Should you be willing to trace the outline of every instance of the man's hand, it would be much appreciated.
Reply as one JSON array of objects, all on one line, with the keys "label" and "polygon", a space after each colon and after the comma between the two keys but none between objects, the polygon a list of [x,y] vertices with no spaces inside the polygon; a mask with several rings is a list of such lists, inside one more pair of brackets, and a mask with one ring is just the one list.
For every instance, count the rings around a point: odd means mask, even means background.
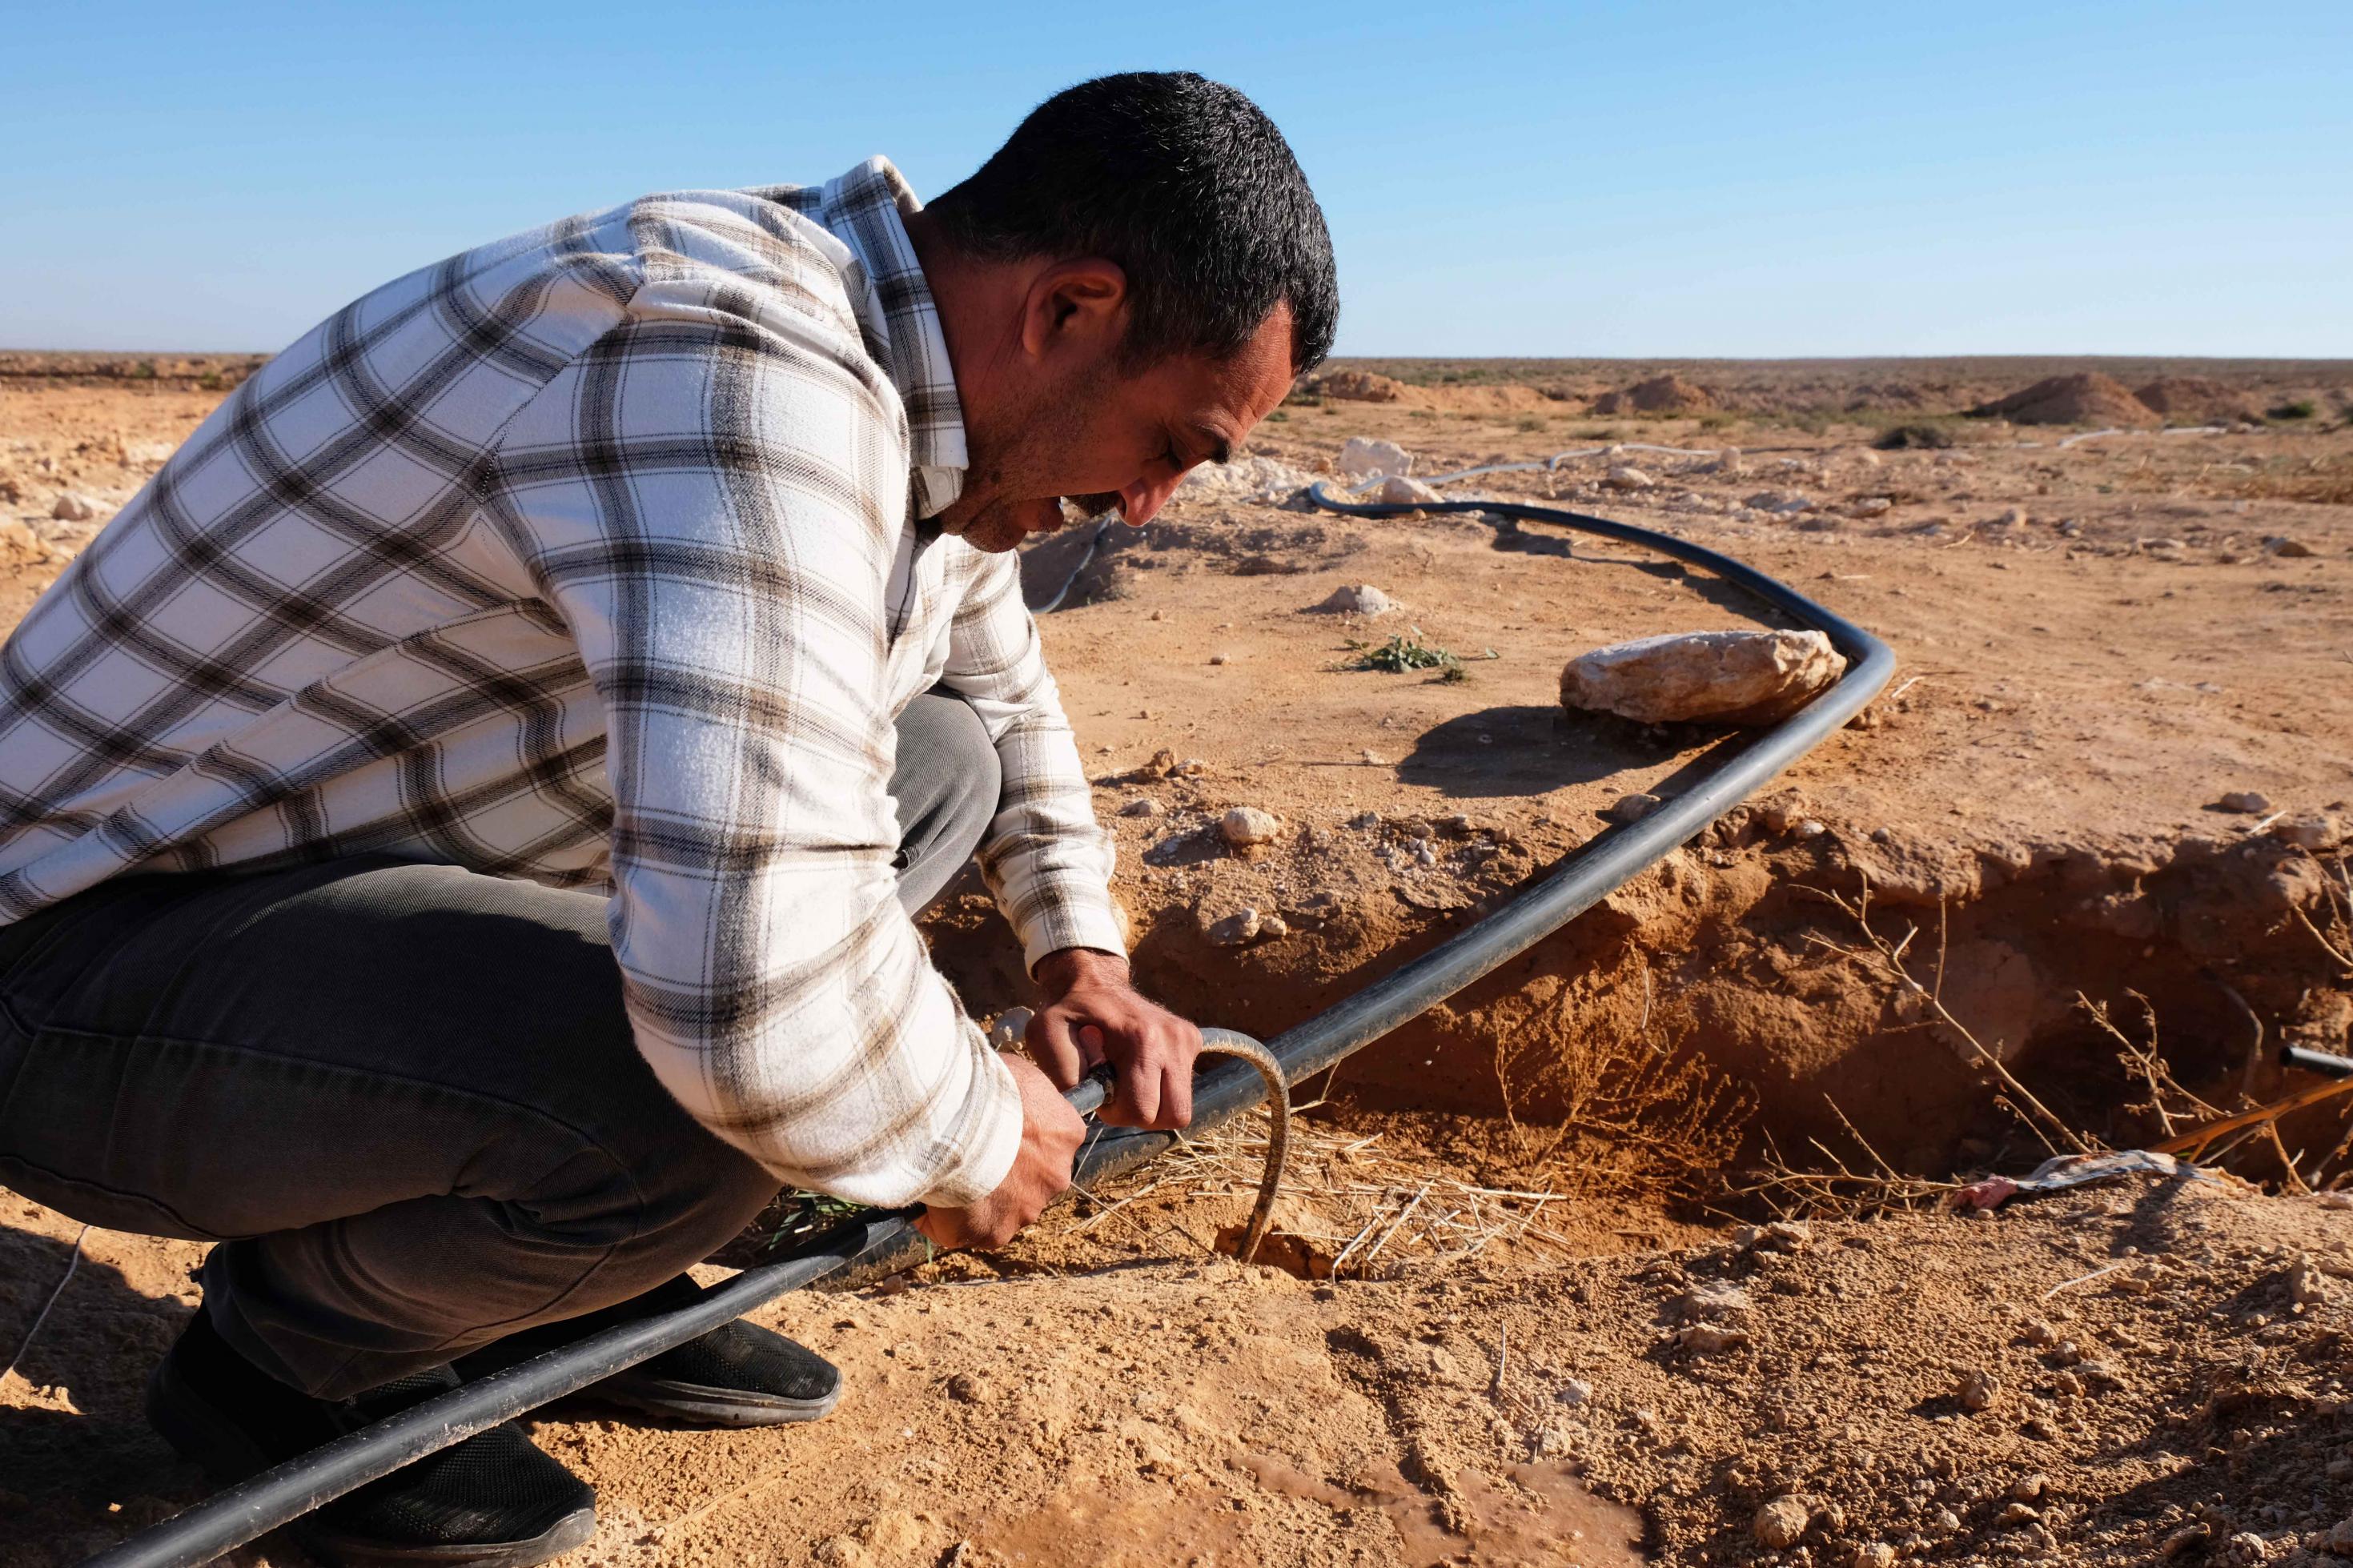
[{"label": "man's hand", "polygon": [[942,1248],[992,1247],[1004,1245],[1071,1184],[1075,1154],[1084,1135],[1084,1120],[1029,1058],[1009,1052],[999,1053],[1011,1069],[1021,1096],[1023,1117],[1022,1140],[1012,1166],[997,1187],[977,1204],[963,1208],[930,1206],[913,1222],[917,1229]]},{"label": "man's hand", "polygon": [[1201,1042],[1198,1026],[1145,999],[1132,987],[1125,959],[1092,949],[1070,948],[1047,955],[1035,973],[1047,998],[1028,1025],[1024,1041],[1047,1075],[1064,1089],[1074,1087],[1090,1068],[1107,1059],[1117,1070],[1116,1087],[1099,1117],[1113,1125],[1172,1130],[1190,1124],[1193,1068]]}]

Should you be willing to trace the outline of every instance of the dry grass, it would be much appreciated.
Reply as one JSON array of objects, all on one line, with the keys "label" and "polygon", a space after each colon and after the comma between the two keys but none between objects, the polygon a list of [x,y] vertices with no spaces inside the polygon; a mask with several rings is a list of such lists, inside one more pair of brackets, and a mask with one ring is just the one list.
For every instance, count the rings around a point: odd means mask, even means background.
[{"label": "dry grass", "polygon": [[[1524,1167],[1535,1182],[1558,1185],[1577,1196],[1626,1199],[1691,1196],[1736,1156],[1757,1105],[1751,1090],[1697,1057],[1671,1049],[1653,1028],[1653,984],[1647,960],[1636,952],[1629,967],[1590,994],[1565,985],[1554,1002],[1552,1027],[1518,1029],[1497,1046],[1496,1074],[1508,1127]],[[1531,1105],[1546,1107],[1546,1123],[1533,1125],[1523,1111]]]},{"label": "dry grass", "polygon": [[[1294,1115],[1282,1192],[1261,1259],[1314,1278],[1377,1278],[1409,1261],[1450,1264],[1476,1257],[1500,1243],[1566,1254],[1577,1249],[1544,1223],[1548,1209],[1570,1202],[1573,1194],[1556,1190],[1489,1187],[1451,1176],[1426,1153],[1409,1156],[1385,1149],[1380,1135],[1361,1135]],[[1257,1191],[1267,1151],[1267,1123],[1252,1114],[1204,1135],[1187,1139],[1147,1166],[1087,1194],[1092,1208],[1067,1225],[1072,1234],[1094,1233],[1171,1205],[1246,1200]],[[1176,1226],[1199,1246],[1213,1243]]]}]

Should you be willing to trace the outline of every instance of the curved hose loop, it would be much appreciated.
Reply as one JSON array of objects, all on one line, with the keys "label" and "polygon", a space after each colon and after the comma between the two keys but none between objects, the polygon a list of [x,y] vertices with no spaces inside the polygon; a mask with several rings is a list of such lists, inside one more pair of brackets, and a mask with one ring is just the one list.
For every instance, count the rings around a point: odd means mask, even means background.
[{"label": "curved hose loop", "polygon": [[[863,1275],[892,1271],[923,1258],[930,1245],[912,1226],[921,1209],[870,1210],[827,1230],[783,1259],[746,1268],[692,1304],[654,1318],[609,1328],[421,1403],[240,1482],[86,1561],[85,1568],[195,1568],[418,1458],[571,1394],[743,1316],[776,1297],[846,1270]],[[1274,1101],[1275,1118],[1266,1170],[1240,1254],[1246,1262],[1267,1227],[1287,1151],[1288,1091],[1281,1068],[1260,1042],[1237,1031],[1204,1028],[1204,1052],[1239,1058]],[[1065,1097],[1084,1116],[1102,1108],[1113,1081],[1109,1068],[1097,1068]]]},{"label": "curved hose loop", "polygon": [[[1517,956],[1678,847],[1845,723],[1883,689],[1895,668],[1894,652],[1869,632],[1740,561],[1662,532],[1559,509],[1487,500],[1388,505],[1343,501],[1317,484],[1308,493],[1319,506],[1348,516],[1382,517],[1421,511],[1474,512],[1566,527],[1626,542],[1709,570],[1830,638],[1851,663],[1841,679],[1770,729],[1725,743],[1726,756],[1701,784],[1632,823],[1609,828],[1562,858],[1546,878],[1425,954],[1266,1043],[1274,1078],[1248,1059],[1224,1061],[1197,1074],[1192,1131],[1205,1131],[1254,1106],[1276,1080],[1294,1084],[1385,1035]],[[928,1247],[904,1209],[855,1215],[777,1260],[748,1268],[689,1306],[658,1318],[609,1329],[424,1403],[244,1481],[89,1560],[89,1568],[195,1568],[370,1480],[730,1321],[786,1291],[837,1275],[857,1279],[919,1262]],[[1101,1127],[1081,1152],[1075,1181],[1101,1181],[1166,1150],[1175,1133]],[[1083,1113],[1103,1104],[1106,1080],[1092,1076],[1069,1096]],[[1271,1165],[1260,1202],[1267,1206],[1281,1168]]]}]

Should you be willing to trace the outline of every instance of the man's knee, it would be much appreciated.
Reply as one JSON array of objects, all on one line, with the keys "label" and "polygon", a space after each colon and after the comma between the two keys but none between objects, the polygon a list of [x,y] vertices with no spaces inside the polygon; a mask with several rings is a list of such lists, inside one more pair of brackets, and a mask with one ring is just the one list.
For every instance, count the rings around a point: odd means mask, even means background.
[{"label": "man's knee", "polygon": [[978,714],[960,698],[932,691],[914,698],[897,723],[897,760],[892,786],[902,835],[900,863],[902,901],[913,911],[920,911],[942,892],[973,855],[997,811],[1002,787],[1002,769],[993,742]]}]

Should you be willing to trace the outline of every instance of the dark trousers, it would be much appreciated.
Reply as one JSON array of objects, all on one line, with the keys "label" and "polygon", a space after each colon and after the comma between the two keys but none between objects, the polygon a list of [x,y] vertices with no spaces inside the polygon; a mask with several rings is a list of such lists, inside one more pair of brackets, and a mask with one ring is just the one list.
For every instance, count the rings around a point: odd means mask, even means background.
[{"label": "dark trousers", "polygon": [[[443,1362],[506,1333],[640,1295],[719,1248],[758,1212],[778,1185],[756,1163],[707,1132],[670,1098],[635,1048],[607,938],[605,899],[442,867],[373,858],[262,874],[202,873],[121,877],[0,931],[0,1183],[71,1216],[110,1229],[216,1241],[203,1273],[206,1310],[232,1346],[286,1382],[319,1396],[342,1397]],[[977,717],[962,700],[929,693],[901,717],[894,785],[902,832],[900,896],[912,913],[933,901],[970,858],[999,798],[998,763]]]}]

